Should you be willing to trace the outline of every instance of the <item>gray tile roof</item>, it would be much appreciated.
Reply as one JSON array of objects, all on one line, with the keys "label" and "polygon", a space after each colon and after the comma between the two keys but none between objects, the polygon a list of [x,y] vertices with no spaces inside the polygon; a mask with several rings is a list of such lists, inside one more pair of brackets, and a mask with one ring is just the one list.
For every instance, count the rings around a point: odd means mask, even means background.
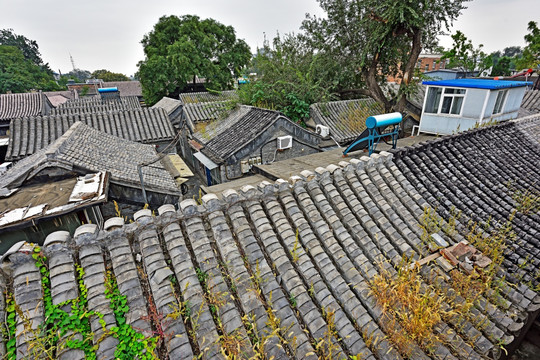
[{"label": "gray tile roof", "polygon": [[126,81],[106,82],[102,82],[101,85],[102,88],[117,87],[120,93],[120,97],[126,97],[133,96],[142,97],[142,89],[141,85],[139,81],[133,80],[135,81]]},{"label": "gray tile roof", "polygon": [[167,97],[163,97],[162,99],[152,106],[152,108],[160,108],[164,109],[167,113],[169,115],[170,115],[182,105],[182,102],[179,100]]},{"label": "gray tile roof", "polygon": [[213,161],[218,164],[222,163],[230,156],[249,144],[274,123],[280,120],[291,122],[294,126],[298,126],[292,122],[281,113],[277,111],[270,110],[243,105],[223,120],[217,120],[213,123],[208,124],[204,130],[194,134],[194,138],[204,144],[204,148],[201,151]]},{"label": "gray tile roof", "polygon": [[521,108],[526,110],[532,113],[539,113],[540,111],[540,90],[530,90],[526,91],[523,99],[521,104]]},{"label": "gray tile roof", "polygon": [[217,101],[215,102],[200,103],[184,104],[182,110],[182,117],[193,131],[197,128],[197,124],[203,122],[207,122],[215,120],[219,120],[227,117],[227,116],[231,111],[229,102],[223,101]]},{"label": "gray tile roof", "polygon": [[[140,181],[137,169],[137,164],[155,159],[157,155],[154,146],[142,144],[123,139],[94,129],[81,122],[75,122],[66,132],[48,146],[23,159],[15,164],[9,171],[0,178],[0,187],[14,188],[19,186],[27,179],[31,178],[46,168],[57,168],[85,173],[103,171],[109,171],[111,175],[111,182],[131,187],[140,188]],[[151,166],[143,168],[145,186],[157,192],[177,193],[178,189],[174,180],[161,163],[157,162]]]},{"label": "gray tile roof", "polygon": [[[123,220],[116,218],[119,228],[110,227],[98,232],[93,224],[80,227],[74,236],[55,233],[48,238],[44,251],[49,266],[53,301],[57,303],[78,296],[74,265],[81,264],[88,297],[88,310],[102,312],[106,329],[117,325],[106,296],[103,280],[109,268],[129,308],[124,320],[148,337],[157,325],[165,332],[163,348],[171,359],[224,358],[226,334],[233,335],[240,352],[249,358],[258,343],[267,359],[315,359],[329,349],[314,347],[325,336],[332,347],[332,358],[341,359],[362,353],[362,359],[471,359],[500,358],[503,346],[520,337],[540,308],[540,292],[529,289],[539,284],[533,276],[540,266],[539,214],[515,212],[513,227],[517,238],[508,237],[504,259],[497,275],[513,285],[500,287],[500,293],[485,293],[466,303],[451,277],[463,273],[423,239],[423,218],[428,207],[436,208],[442,225],[447,225],[453,206],[464,214],[456,219],[456,231],[437,231],[433,236],[450,255],[468,247],[463,242],[469,220],[479,221],[489,228],[497,218],[505,219],[517,207],[505,184],[511,179],[517,188],[538,188],[537,173],[540,154],[538,143],[522,136],[524,132],[538,134],[540,123],[539,115],[525,120],[462,133],[410,148],[345,162],[270,183],[224,191],[222,202],[213,194],[203,196],[200,205],[192,199],[182,201],[177,212],[171,205],[161,207],[155,217],[149,209],[137,213],[133,224],[122,226]],[[382,307],[371,289],[373,279],[385,272],[394,277],[404,255],[417,262],[420,293],[435,288],[450,297],[439,296],[443,307],[455,311],[432,327],[433,341],[396,345],[389,334],[403,331],[404,320],[393,321],[388,310]],[[32,257],[32,248],[27,246],[3,258],[4,272],[0,273],[0,285],[13,295],[15,301],[36,325],[44,321],[41,277]],[[92,325],[94,342],[99,343],[98,356],[113,354],[118,343],[97,323]],[[33,338],[31,334],[19,337],[15,346],[25,354]],[[188,303],[191,312],[165,318],[148,314],[168,314]],[[400,303],[398,311],[403,317],[410,315],[407,303]],[[75,357],[77,349],[67,349],[66,357]],[[0,312],[5,311],[5,302],[0,301]],[[276,323],[283,332],[274,333]]]},{"label": "gray tile roof", "polygon": [[310,116],[316,124],[320,124],[330,128],[330,136],[342,145],[349,143],[355,139],[366,129],[365,124],[365,120],[370,116],[380,114],[384,112],[383,107],[374,100],[369,97],[364,99],[348,100],[323,103],[318,103],[310,105]]},{"label": "gray tile roof", "polygon": [[136,96],[130,96],[114,99],[103,99],[100,97],[88,97],[70,100],[59,105],[50,111],[52,115],[65,115],[72,114],[95,113],[108,111],[131,110],[140,110],[141,106],[139,100]]},{"label": "gray tile roof", "polygon": [[44,106],[44,101],[42,93],[39,93],[0,94],[0,121],[8,121],[15,118],[27,116],[35,116],[43,114]]},{"label": "gray tile roof", "polygon": [[10,125],[10,138],[6,156],[6,159],[15,160],[28,156],[47,146],[65,133],[75,122],[80,121],[100,131],[128,140],[145,143],[154,143],[172,140],[176,134],[166,112],[161,109],[145,109],[136,110],[114,111],[99,113],[76,113],[68,115],[55,115],[21,118],[13,120]]},{"label": "gray tile roof", "polygon": [[236,99],[238,98],[237,92],[234,90],[226,90],[228,91],[223,91],[215,93],[213,92],[203,92],[185,93],[181,93],[179,96],[180,100],[184,105],[191,104],[203,103],[221,101]]}]

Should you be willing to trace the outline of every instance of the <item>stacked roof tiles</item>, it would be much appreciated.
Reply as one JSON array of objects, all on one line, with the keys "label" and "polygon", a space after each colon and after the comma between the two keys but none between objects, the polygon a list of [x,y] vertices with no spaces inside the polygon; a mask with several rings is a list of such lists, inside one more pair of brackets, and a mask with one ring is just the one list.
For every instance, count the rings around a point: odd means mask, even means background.
[{"label": "stacked roof tiles", "polygon": [[[412,149],[376,155],[317,169],[272,184],[264,182],[257,188],[246,186],[240,191],[226,190],[221,201],[213,194],[204,195],[199,204],[193,200],[183,200],[176,211],[172,205],[161,206],[156,216],[146,209],[135,214],[135,223],[125,226],[120,218],[110,219],[102,232],[90,224],[79,228],[72,239],[52,234],[45,245],[53,286],[77,291],[72,278],[56,274],[73,274],[73,264],[80,264],[84,270],[84,283],[88,290],[88,309],[103,312],[106,328],[116,326],[106,299],[102,297],[105,269],[111,268],[129,308],[125,321],[146,334],[159,327],[165,334],[160,350],[172,359],[223,358],[232,338],[239,358],[250,358],[259,343],[267,359],[314,359],[332,349],[331,358],[344,359],[354,355],[364,359],[469,359],[498,358],[502,352],[500,346],[511,342],[520,335],[531,314],[540,309],[540,294],[532,290],[540,253],[538,213],[523,213],[510,191],[539,191],[537,165],[540,161],[539,141],[523,136],[524,132],[538,134],[540,120],[538,116],[525,121],[471,131],[462,135],[452,136]],[[371,289],[371,281],[384,270],[394,275],[404,256],[420,265],[419,283],[422,288],[435,287],[454,294],[453,302],[466,302],[452,286],[450,272],[462,272],[436,250],[441,247],[451,253],[470,246],[463,242],[469,218],[482,224],[489,230],[488,216],[505,221],[513,213],[516,238],[507,240],[508,251],[498,275],[516,284],[500,288],[500,293],[477,297],[471,305],[469,317],[454,313],[440,320],[432,330],[437,340],[429,344],[413,341],[405,352],[385,335],[401,330],[399,323],[392,322]],[[43,308],[35,305],[40,304],[43,286],[28,249],[14,250],[3,258],[6,277],[0,276],[0,284],[13,283],[7,289],[38,324],[43,320]],[[422,217],[428,207],[434,207],[448,224],[453,206],[463,213],[463,217],[455,219],[457,231],[432,233],[438,245],[435,249],[423,238]],[[96,329],[93,334],[100,358],[111,358],[117,343]],[[32,342],[31,336],[20,336],[16,347],[25,352]],[[190,304],[190,315],[169,316],[183,304]],[[54,260],[60,250],[65,253],[72,247],[71,255]],[[73,359],[82,357],[72,348]],[[461,264],[471,261],[459,255]],[[161,316],[149,317],[155,309]],[[442,299],[442,308],[451,306]]]},{"label": "stacked roof tiles", "polygon": [[[96,130],[80,122],[75,122],[65,133],[48,146],[17,162],[0,180],[0,187],[13,188],[20,186],[25,179],[30,179],[44,169],[49,168],[57,168],[69,171],[82,169],[87,172],[107,171],[111,173],[111,182],[138,188],[140,187],[140,180],[136,164],[156,160],[157,154],[153,146],[130,141]],[[151,166],[142,168],[146,187],[157,192],[177,193],[178,189],[173,179],[160,162],[156,162]]]},{"label": "stacked roof tiles", "polygon": [[20,117],[29,116],[36,116],[42,114],[44,105],[43,104],[43,97],[42,93],[22,93],[18,94],[0,94],[0,120],[8,120]]},{"label": "stacked roof tiles", "polygon": [[234,90],[227,90],[229,91],[213,92],[203,92],[185,93],[181,93],[179,97],[181,102],[185,105],[190,104],[204,103],[222,101],[237,99],[239,94]]},{"label": "stacked roof tiles", "polygon": [[310,116],[316,124],[320,124],[329,127],[331,136],[340,144],[347,144],[355,139],[366,129],[365,120],[370,116],[380,114],[385,112],[381,105],[371,98],[364,99],[348,100],[314,104],[310,106]]},{"label": "stacked roof tiles", "polygon": [[102,113],[75,113],[71,115],[53,115],[21,118],[13,120],[10,125],[10,138],[6,158],[12,160],[16,160],[26,157],[47,146],[65,133],[74,123],[79,121],[95,129],[118,137],[127,140],[145,143],[154,143],[172,140],[175,135],[173,127],[167,115],[163,109],[140,109],[136,110],[113,111]]},{"label": "stacked roof tiles", "polygon": [[140,110],[141,106],[138,97],[134,96],[127,96],[129,97],[124,97],[109,99],[103,99],[100,97],[89,97],[70,100],[59,105],[51,111],[51,114],[56,115],[62,115],[92,113],[96,113],[110,111],[133,110]]},{"label": "stacked roof tiles", "polygon": [[521,109],[519,110],[524,110],[532,114],[536,114],[536,113],[540,112],[540,90],[530,90],[526,91],[523,99],[521,105]]}]

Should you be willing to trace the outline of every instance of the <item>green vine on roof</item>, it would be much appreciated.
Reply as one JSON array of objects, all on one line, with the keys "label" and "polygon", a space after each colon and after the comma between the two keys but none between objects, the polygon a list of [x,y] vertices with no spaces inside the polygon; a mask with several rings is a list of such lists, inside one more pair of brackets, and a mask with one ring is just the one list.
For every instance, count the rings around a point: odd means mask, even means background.
[{"label": "green vine on roof", "polygon": [[114,313],[116,320],[117,326],[113,327],[109,330],[110,334],[119,340],[115,353],[115,359],[127,360],[131,360],[136,358],[145,360],[158,359],[155,353],[158,337],[145,338],[143,334],[136,331],[131,325],[127,324],[125,316],[129,310],[126,296],[120,293],[116,280],[111,271],[107,271],[105,285],[106,289],[105,294],[110,301],[110,306]]}]

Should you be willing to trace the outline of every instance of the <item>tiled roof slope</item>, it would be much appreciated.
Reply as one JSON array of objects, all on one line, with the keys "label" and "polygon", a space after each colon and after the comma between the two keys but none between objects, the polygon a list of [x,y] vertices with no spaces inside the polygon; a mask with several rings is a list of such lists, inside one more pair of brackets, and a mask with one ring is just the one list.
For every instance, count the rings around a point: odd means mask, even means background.
[{"label": "tiled roof slope", "polygon": [[130,96],[128,97],[123,97],[115,99],[103,99],[99,97],[90,97],[71,100],[61,104],[56,108],[51,110],[51,114],[56,115],[81,114],[86,113],[96,113],[108,111],[133,110],[140,110],[141,108],[140,102],[136,96]]},{"label": "tiled roof slope", "polygon": [[191,129],[196,129],[196,124],[204,122],[226,118],[230,111],[230,107],[228,103],[224,101],[217,102],[197,103],[183,105],[182,116],[187,122]]},{"label": "tiled roof slope", "polygon": [[540,90],[529,90],[527,91],[526,91],[521,104],[521,108],[529,111],[533,113],[539,113],[540,111]]},{"label": "tiled roof slope", "polygon": [[220,101],[224,101],[238,98],[237,92],[234,90],[228,90],[226,91],[222,91],[217,93],[211,92],[203,92],[185,93],[181,93],[179,96],[180,100],[184,105],[191,104],[203,103]]},{"label": "tiled roof slope", "polygon": [[[496,126],[466,132],[457,136],[444,137],[418,147],[395,151],[395,161],[397,166],[409,182],[415,185],[419,192],[444,218],[449,219],[453,210],[463,213],[457,222],[464,229],[470,221],[482,224],[507,221],[515,210],[520,208],[516,200],[528,195],[537,196],[540,192],[539,172],[540,156],[540,115],[536,115],[514,122],[507,122]],[[504,265],[509,271],[507,279],[517,284],[529,282],[533,287],[538,287],[540,283],[540,214],[533,209],[528,214],[518,210],[512,223],[518,239],[508,244]]]},{"label": "tiled roof slope", "polygon": [[330,128],[330,134],[339,144],[345,144],[355,139],[366,129],[365,124],[366,117],[383,113],[384,109],[381,105],[371,98],[366,99],[346,100],[312,104],[310,107],[310,116],[316,124],[320,124]]},{"label": "tiled roof slope", "polygon": [[201,151],[216,163],[220,163],[239,150],[248,144],[267,128],[281,118],[290,121],[281,113],[276,111],[252,107],[244,105],[224,120],[225,126],[220,126],[214,130],[210,129],[205,146]]},{"label": "tiled roof slope", "polygon": [[8,120],[20,117],[29,116],[36,116],[42,114],[43,108],[43,94],[35,92],[37,93],[34,93],[0,94],[0,120]]},{"label": "tiled roof slope", "polygon": [[[221,347],[225,339],[235,338],[243,358],[251,358],[253,345],[262,338],[263,351],[267,359],[314,359],[323,352],[313,346],[334,330],[332,358],[341,359],[360,354],[363,359],[402,359],[385,335],[390,331],[401,330],[385,316],[368,283],[382,270],[375,264],[382,264],[392,274],[404,255],[418,261],[431,252],[423,238],[420,220],[428,206],[437,206],[442,215],[453,202],[467,216],[484,220],[488,211],[505,218],[507,208],[516,206],[505,194],[500,184],[510,178],[523,188],[535,183],[533,176],[539,156],[537,145],[522,137],[515,141],[524,126],[540,126],[538,120],[501,126],[445,138],[433,144],[397,153],[395,160],[387,153],[333,165],[271,184],[262,182],[258,188],[247,186],[240,191],[226,190],[221,201],[213,194],[204,195],[200,205],[192,199],[181,202],[177,212],[172,205],[161,206],[156,217],[147,209],[135,214],[135,223],[122,226],[123,219],[109,219],[104,231],[97,232],[94,225],[78,228],[73,240],[64,234],[51,235],[45,248],[53,286],[73,292],[52,291],[54,302],[66,301],[66,293],[75,298],[77,290],[73,267],[76,262],[84,269],[83,281],[88,290],[88,309],[103,312],[107,329],[117,325],[112,313],[104,296],[103,279],[107,268],[112,269],[121,294],[126,296],[129,309],[125,321],[146,334],[159,325],[165,335],[163,348],[171,359],[222,358]],[[529,315],[540,308],[540,296],[525,286],[503,287],[496,304],[491,298],[480,297],[471,306],[472,319],[456,315],[440,321],[433,329],[441,340],[429,346],[429,353],[413,343],[408,359],[470,359],[499,358],[500,346],[518,337]],[[3,284],[12,283],[15,303],[31,312],[33,322],[43,322],[43,308],[34,306],[41,303],[40,277],[30,254],[19,251],[3,259],[11,261],[11,273]],[[517,242],[515,255],[509,254],[500,275],[513,280],[514,260],[523,259],[522,248],[534,257],[540,246],[532,241],[537,238],[539,222],[518,213],[516,217]],[[422,286],[450,287],[441,256],[435,261],[425,262],[420,272]],[[438,234],[451,246],[463,240],[460,226],[456,232]],[[98,354],[112,354],[117,344],[112,338],[99,343]],[[190,304],[192,317],[166,316],[182,305]],[[25,350],[32,335],[18,339],[17,348]],[[95,323],[94,337],[96,344],[105,332]],[[153,311],[164,315],[158,324],[149,314]],[[539,266],[533,262],[521,266],[526,269]],[[273,332],[272,324],[278,324],[281,331]],[[328,321],[328,313],[333,313],[333,322]],[[454,194],[460,186],[465,192]],[[457,295],[454,301],[465,301]],[[403,166],[410,162],[411,170]]]},{"label": "tiled roof slope", "polygon": [[131,96],[142,97],[142,89],[140,81],[133,80],[135,81],[125,81],[105,82],[101,83],[101,88],[117,87],[120,93],[121,97]]},{"label": "tiled roof slope", "polygon": [[10,139],[5,159],[16,160],[26,157],[47,146],[65,133],[75,122],[80,121],[91,127],[109,134],[128,140],[145,143],[153,143],[172,140],[175,135],[173,127],[167,115],[163,109],[145,109],[134,110],[114,111],[100,113],[76,113],[69,115],[54,115],[22,118],[13,120],[10,125]]},{"label": "tiled roof slope", "polygon": [[151,107],[153,108],[163,108],[169,115],[175,111],[178,107],[182,105],[181,101],[171,98],[168,97],[164,97]]},{"label": "tiled roof slope", "polygon": [[[24,180],[32,177],[45,168],[59,168],[67,170],[80,169],[87,172],[109,171],[111,175],[111,182],[131,187],[140,188],[140,180],[136,165],[153,160],[158,156],[153,146],[126,140],[94,129],[81,122],[76,122],[61,136],[48,146],[23,159],[15,164],[9,171],[0,178],[0,188],[4,187],[11,188],[18,187]],[[150,166],[142,168],[146,187],[157,192],[177,193],[178,189],[174,180],[159,161]]]},{"label": "tiled roof slope", "polygon": [[[193,134],[193,137],[201,144],[207,144],[211,140],[220,134],[228,129],[238,121],[242,117],[250,111],[251,107],[249,106],[240,106],[240,107],[232,111],[225,112],[224,108],[223,110],[222,117],[219,117],[198,126],[196,128],[198,131]],[[191,107],[190,105],[185,107]]]}]

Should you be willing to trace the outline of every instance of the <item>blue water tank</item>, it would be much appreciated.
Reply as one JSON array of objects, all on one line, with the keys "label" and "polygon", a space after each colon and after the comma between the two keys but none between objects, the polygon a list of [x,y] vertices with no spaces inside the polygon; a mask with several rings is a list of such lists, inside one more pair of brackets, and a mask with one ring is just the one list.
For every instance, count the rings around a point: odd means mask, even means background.
[{"label": "blue water tank", "polygon": [[399,124],[402,120],[402,115],[398,111],[393,113],[383,114],[379,115],[371,116],[367,118],[365,123],[367,128],[370,129],[389,126]]},{"label": "blue water tank", "polygon": [[98,91],[99,93],[103,93],[116,92],[118,91],[118,88],[116,87],[110,87],[108,88],[99,88]]}]

